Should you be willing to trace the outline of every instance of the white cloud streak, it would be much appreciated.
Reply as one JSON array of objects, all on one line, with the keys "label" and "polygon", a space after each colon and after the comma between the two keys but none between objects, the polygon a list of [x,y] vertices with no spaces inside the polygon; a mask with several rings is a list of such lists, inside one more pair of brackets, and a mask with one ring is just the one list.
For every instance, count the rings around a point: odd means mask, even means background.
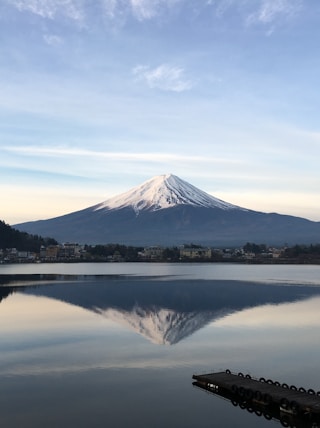
[{"label": "white cloud streak", "polygon": [[181,92],[186,91],[191,89],[193,85],[191,81],[186,79],[184,76],[185,72],[184,69],[166,64],[163,64],[157,67],[153,68],[149,66],[139,65],[133,69],[133,73],[136,77],[137,81],[143,81],[151,88],[155,88],[160,89],[166,91]]},{"label": "white cloud streak", "polygon": [[[230,164],[231,161],[226,159],[215,157],[202,156],[184,155],[168,153],[141,153],[119,152],[112,152],[94,151],[85,149],[73,148],[59,148],[27,146],[18,146],[12,147],[8,146],[8,147],[3,148],[4,151],[14,153],[19,155],[28,156],[57,157],[63,157],[67,156],[73,158],[77,157],[82,158],[91,158],[120,161],[156,162],[173,161],[201,162],[206,163],[226,163]],[[231,162],[237,165],[240,161],[235,160]]]}]

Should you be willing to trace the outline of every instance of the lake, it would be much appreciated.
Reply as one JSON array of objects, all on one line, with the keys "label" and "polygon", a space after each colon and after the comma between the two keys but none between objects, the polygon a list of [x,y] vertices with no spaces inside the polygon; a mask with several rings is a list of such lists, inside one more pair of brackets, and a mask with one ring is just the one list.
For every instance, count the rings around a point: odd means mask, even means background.
[{"label": "lake", "polygon": [[25,427],[184,427],[278,427],[280,422],[260,417],[227,400],[193,386],[192,375],[229,369],[235,373],[241,372],[257,378],[263,377],[320,391],[320,339],[320,266],[271,265],[130,263],[46,264],[0,265],[0,393],[1,427]]}]

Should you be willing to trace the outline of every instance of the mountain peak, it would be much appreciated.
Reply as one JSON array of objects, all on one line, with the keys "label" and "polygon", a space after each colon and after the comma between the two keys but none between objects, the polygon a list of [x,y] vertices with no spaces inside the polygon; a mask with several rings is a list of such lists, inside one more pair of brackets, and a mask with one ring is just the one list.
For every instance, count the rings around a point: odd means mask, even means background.
[{"label": "mountain peak", "polygon": [[173,207],[177,205],[189,205],[210,208],[218,208],[226,210],[234,209],[239,207],[228,203],[214,197],[172,174],[163,174],[152,178],[146,181],[139,186],[135,187],[128,191],[117,196],[113,197],[94,207],[96,211],[102,209],[110,210],[131,207],[138,215],[140,211],[145,210],[156,211],[167,208]]}]

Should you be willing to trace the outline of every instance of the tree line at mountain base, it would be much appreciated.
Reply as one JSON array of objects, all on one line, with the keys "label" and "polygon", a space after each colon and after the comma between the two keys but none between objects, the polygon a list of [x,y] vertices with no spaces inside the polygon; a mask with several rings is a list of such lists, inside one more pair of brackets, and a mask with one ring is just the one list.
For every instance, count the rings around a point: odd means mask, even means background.
[{"label": "tree line at mountain base", "polygon": [[4,250],[8,248],[16,248],[20,251],[24,251],[39,252],[41,246],[54,245],[59,244],[56,240],[52,238],[44,238],[40,236],[36,235],[31,235],[25,232],[21,232],[11,227],[11,226],[0,220],[0,249]]}]

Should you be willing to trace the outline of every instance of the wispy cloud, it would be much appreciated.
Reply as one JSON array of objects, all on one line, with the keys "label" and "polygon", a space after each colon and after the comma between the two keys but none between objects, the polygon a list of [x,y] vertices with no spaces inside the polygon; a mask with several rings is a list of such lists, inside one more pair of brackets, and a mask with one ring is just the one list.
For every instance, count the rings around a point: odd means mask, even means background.
[{"label": "wispy cloud", "polygon": [[[217,157],[189,155],[176,154],[172,153],[148,152],[133,153],[129,152],[115,152],[99,151],[77,148],[53,147],[25,146],[9,146],[2,149],[8,152],[15,153],[19,155],[31,156],[54,157],[70,157],[91,158],[120,161],[133,161],[154,162],[156,163],[166,161],[188,161],[193,162],[213,163],[217,164],[222,163],[230,163],[230,159],[225,159]],[[233,160],[232,163],[239,163],[240,161]]]},{"label": "wispy cloud", "polygon": [[[96,0],[94,7],[111,20],[124,23],[131,17],[141,22],[154,19],[165,16],[174,7],[179,6],[181,14],[189,6],[188,10],[196,11],[211,8],[216,16],[221,18],[230,11],[234,12],[248,25],[258,24],[263,25],[270,25],[274,22],[291,17],[297,14],[301,9],[305,0],[257,0],[253,1],[243,0],[208,0],[202,3],[197,0]],[[82,24],[89,19],[90,11],[92,4],[91,0],[4,0],[9,4],[17,9],[21,12],[29,12],[44,18],[53,20],[59,17],[64,17]]]},{"label": "wispy cloud", "polygon": [[[64,16],[76,21],[83,21],[90,5],[92,5],[91,0],[5,0],[11,5],[18,9],[21,12],[30,12],[47,19],[54,19],[58,16]],[[95,0],[95,6],[103,10],[108,17],[112,19],[131,15],[140,21],[152,19],[177,3],[185,2],[187,0]]]},{"label": "wispy cloud", "polygon": [[297,15],[302,8],[305,0],[257,0],[253,1],[243,0],[207,0],[206,5],[214,10],[217,17],[222,18],[229,12],[236,13],[241,20],[248,26],[255,25],[271,26],[279,22],[290,19]]},{"label": "wispy cloud", "polygon": [[133,15],[136,19],[140,21],[149,20],[163,13],[167,10],[172,7],[176,4],[185,2],[187,0],[101,0],[104,8],[107,13],[109,17],[116,18],[120,15],[129,14]]},{"label": "wispy cloud", "polygon": [[132,10],[137,19],[140,20],[150,19],[154,17],[163,12],[163,9],[167,9],[168,7],[172,7],[173,5],[184,0],[130,0]]},{"label": "wispy cloud", "polygon": [[248,16],[246,21],[248,25],[255,24],[271,24],[279,20],[286,19],[290,18],[294,16],[301,10],[302,6],[302,0],[263,0],[260,4],[259,8],[250,14]]},{"label": "wispy cloud", "polygon": [[53,46],[58,46],[62,44],[63,43],[63,39],[59,36],[52,34],[45,34],[43,37],[44,40],[48,45]]},{"label": "wispy cloud", "polygon": [[73,20],[78,21],[82,21],[84,17],[83,14],[83,10],[81,6],[82,1],[68,0],[7,0],[9,4],[10,4],[17,8],[21,12],[27,11],[40,16],[43,18],[54,19],[59,15],[64,16]]},{"label": "wispy cloud", "polygon": [[166,64],[163,64],[157,67],[153,68],[149,66],[140,65],[135,67],[133,70],[133,74],[135,75],[137,80],[143,81],[151,88],[155,88],[160,89],[166,91],[181,92],[189,90],[192,88],[193,84],[191,81],[185,78],[185,73],[184,69]]},{"label": "wispy cloud", "polygon": [[159,12],[159,8],[164,1],[150,0],[131,0],[131,6],[133,14],[135,15],[138,20],[143,20],[150,19],[157,15]]},{"label": "wispy cloud", "polygon": [[[215,9],[215,12],[218,17],[222,17],[234,4],[234,0],[207,0],[207,1],[206,5]],[[238,0],[238,2],[240,1],[242,0]]]}]

